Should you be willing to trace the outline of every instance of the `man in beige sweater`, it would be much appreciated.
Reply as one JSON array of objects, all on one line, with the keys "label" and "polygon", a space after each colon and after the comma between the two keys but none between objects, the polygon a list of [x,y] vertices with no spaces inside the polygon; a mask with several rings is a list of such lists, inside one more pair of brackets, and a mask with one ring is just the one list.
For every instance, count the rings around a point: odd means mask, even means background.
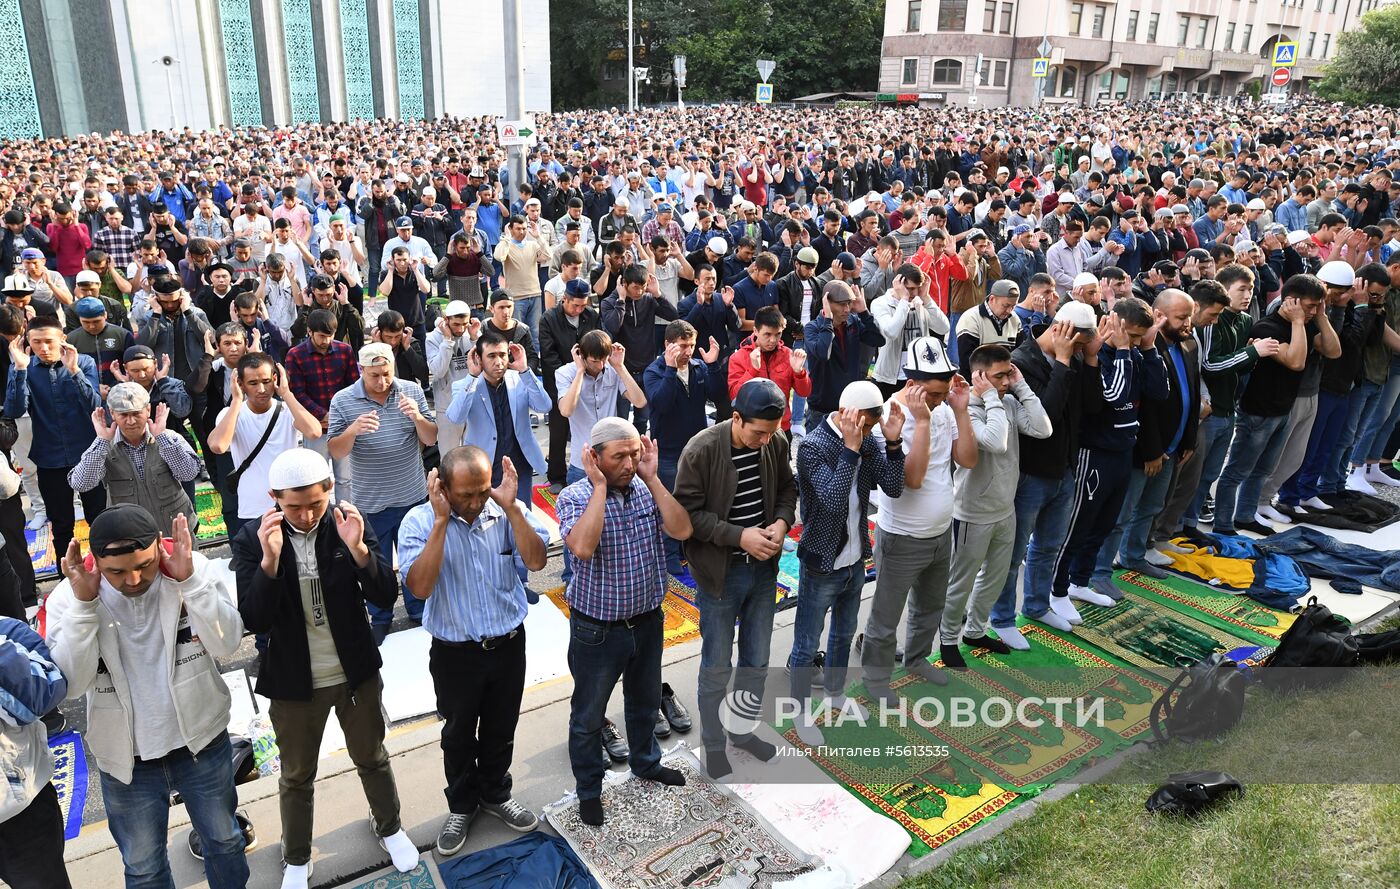
[{"label": "man in beige sweater", "polygon": [[542,293],[538,269],[541,263],[547,264],[551,257],[548,244],[527,232],[527,222],[523,216],[513,214],[508,221],[506,234],[493,250],[494,259],[502,266],[502,286],[515,302],[515,318],[529,326],[533,340],[539,342],[539,320],[542,313],[541,299]]}]

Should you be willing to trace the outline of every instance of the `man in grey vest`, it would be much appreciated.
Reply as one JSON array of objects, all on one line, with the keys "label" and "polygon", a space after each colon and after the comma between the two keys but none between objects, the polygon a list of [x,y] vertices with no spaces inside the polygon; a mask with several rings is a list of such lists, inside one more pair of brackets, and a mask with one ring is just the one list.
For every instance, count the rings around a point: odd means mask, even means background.
[{"label": "man in grey vest", "polygon": [[177,515],[185,515],[192,529],[197,525],[197,516],[183,485],[196,477],[201,465],[199,457],[180,435],[166,428],[170,408],[161,403],[152,411],[149,394],[139,383],[125,382],[112,387],[108,394],[107,408],[97,408],[91,416],[96,438],[69,473],[67,482],[77,491],[86,492],[102,484],[106,485],[109,504],[134,503],[146,509],[161,528],[169,526]]}]

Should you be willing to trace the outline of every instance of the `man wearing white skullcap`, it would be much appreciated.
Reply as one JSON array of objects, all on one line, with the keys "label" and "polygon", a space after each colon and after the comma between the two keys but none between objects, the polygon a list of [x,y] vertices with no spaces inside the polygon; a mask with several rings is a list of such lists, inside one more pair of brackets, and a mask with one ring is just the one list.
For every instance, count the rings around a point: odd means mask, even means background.
[{"label": "man wearing white skullcap", "polygon": [[255,691],[271,700],[270,716],[282,758],[279,791],[282,827],[283,889],[305,889],[311,872],[313,794],[321,740],[329,713],[334,708],[370,807],[372,825],[399,872],[411,871],[418,863],[418,851],[402,827],[396,784],[384,746],[385,726],[381,713],[380,655],[373,641],[365,603],[391,608],[398,592],[393,573],[384,559],[375,536],[356,507],[345,501],[331,509],[333,477],[327,458],[306,448],[292,448],[277,455],[266,474],[275,506],[255,522],[249,522],[231,541],[232,567],[238,579],[239,611],[249,631],[267,636]]},{"label": "man wearing white skullcap", "polygon": [[[793,645],[788,662],[792,698],[803,702],[811,691],[813,663],[828,610],[832,617],[826,660],[825,688],[837,710],[842,704],[850,649],[856,628],[861,597],[866,578],[865,561],[871,554],[868,516],[871,491],[878,486],[888,497],[899,497],[904,489],[903,406],[892,400],[882,421],[883,397],[874,382],[860,380],[846,384],[840,395],[838,409],[808,433],[797,455],[797,474],[805,527],[797,550],[800,563],[799,583],[805,594],[799,597]],[[805,743],[822,743],[808,712],[797,719],[797,730]],[[872,435],[878,423],[881,435]]]}]

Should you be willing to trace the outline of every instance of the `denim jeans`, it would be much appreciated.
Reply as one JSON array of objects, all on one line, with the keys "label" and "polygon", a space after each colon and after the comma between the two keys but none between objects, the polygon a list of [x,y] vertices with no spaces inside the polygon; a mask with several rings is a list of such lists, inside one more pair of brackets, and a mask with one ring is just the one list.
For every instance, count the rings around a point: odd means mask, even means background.
[{"label": "denim jeans", "polygon": [[812,665],[829,610],[832,616],[826,651],[824,684],[828,694],[835,695],[844,691],[850,651],[857,625],[862,590],[866,581],[863,559],[858,559],[855,564],[826,574],[817,572],[804,562],[799,565],[799,593],[794,626],[794,640],[788,663],[794,700],[806,700],[810,690]]},{"label": "denim jeans", "polygon": [[1355,447],[1358,432],[1365,425],[1383,391],[1382,387],[1368,381],[1363,381],[1351,390],[1345,420],[1329,454],[1320,486],[1322,493],[1332,493],[1343,489],[1352,462],[1364,463],[1366,448],[1359,449],[1360,461],[1351,461],[1352,455],[1359,450]]},{"label": "denim jeans", "polygon": [[1213,485],[1219,477],[1224,465],[1231,441],[1235,417],[1212,414],[1201,423],[1197,450],[1193,459],[1202,461],[1200,478],[1197,491],[1181,520],[1181,527],[1193,528],[1198,525],[1201,511]]},{"label": "denim jeans", "polygon": [[[387,564],[392,566],[397,535],[401,522],[412,506],[388,507],[364,517],[377,536],[382,554]],[[384,609],[367,601],[366,606],[373,624],[387,627],[393,621],[393,608]],[[411,619],[421,621],[425,603],[410,593],[405,588],[403,592],[406,612]]]},{"label": "denim jeans", "polygon": [[805,433],[804,419],[806,411],[806,398],[794,392],[791,399],[791,422],[793,431],[800,437]]},{"label": "denim jeans", "polygon": [[1291,506],[1296,506],[1322,492],[1322,484],[1344,449],[1341,436],[1349,411],[1350,396],[1321,391],[1319,395],[1317,411],[1303,464],[1287,481],[1279,491],[1279,503]]},{"label": "denim jeans", "polygon": [[947,342],[947,351],[949,359],[953,366],[956,368],[960,361],[957,344],[957,324],[963,312],[949,312],[948,315],[950,335],[946,338]]},{"label": "denim jeans", "polygon": [[737,624],[739,648],[735,691],[747,692],[756,707],[763,697],[775,608],[776,568],[773,562],[752,562],[743,557],[730,557],[723,589],[717,592],[700,589],[696,603],[699,610],[702,644],[697,694],[704,746],[707,750],[722,751],[725,746],[725,729],[719,718],[719,707],[734,671],[731,665]]},{"label": "denim jeans", "polygon": [[[658,455],[658,465],[657,474],[659,479],[668,491],[674,491],[679,458],[679,454],[672,457]],[[680,574],[682,570],[681,562],[684,555],[683,543],[665,535],[664,542],[668,572],[674,575]]]},{"label": "denim jeans", "polygon": [[[1400,362],[1392,360],[1390,367],[1390,374],[1385,385],[1381,387],[1372,404],[1358,427],[1360,431],[1350,457],[1352,465],[1360,465],[1368,460],[1379,460],[1390,455],[1384,453],[1384,447],[1400,415]],[[1363,380],[1362,385],[1376,385]]]},{"label": "denim jeans", "polygon": [[1039,618],[1049,610],[1049,601],[1056,556],[1068,533],[1075,481],[1075,472],[1071,469],[1059,480],[1021,474],[1016,495],[1016,533],[1009,570],[1000,595],[991,612],[990,626],[1003,629],[1014,627],[1017,613],[1017,571],[1024,562],[1025,568],[1022,590],[1022,613],[1031,618]]},{"label": "denim jeans", "polygon": [[542,295],[537,295],[514,299],[514,318],[521,323],[526,324],[530,329],[533,343],[538,347],[539,341],[539,323],[542,313]]},{"label": "denim jeans", "polygon": [[1169,492],[1175,457],[1167,455],[1159,472],[1149,478],[1142,469],[1134,468],[1128,484],[1128,490],[1115,527],[1106,539],[1099,553],[1093,578],[1111,580],[1115,557],[1125,568],[1133,568],[1142,563],[1145,557],[1153,522],[1165,504]]},{"label": "denim jeans", "polygon": [[234,816],[237,804],[230,743],[227,733],[223,733],[195,755],[182,747],[153,762],[135,761],[131,783],[126,785],[98,770],[109,827],[122,855],[127,889],[174,889],[167,849],[171,790],[179,791],[194,828],[203,840],[204,868],[210,889],[244,889],[249,878],[249,867],[244,852],[244,839]]},{"label": "denim jeans", "polygon": [[608,703],[618,679],[622,679],[626,734],[630,750],[629,765],[634,774],[644,777],[655,773],[660,763],[660,749],[654,734],[657,713],[661,704],[661,659],[663,644],[663,618],[659,607],[623,622],[608,624],[593,620],[575,610],[571,613],[568,661],[575,685],[572,696],[569,726],[569,757],[580,799],[599,798],[607,765],[601,742],[601,732]]},{"label": "denim jeans", "polygon": [[1234,534],[1237,522],[1252,521],[1257,508],[1260,489],[1277,462],[1287,436],[1287,415],[1263,417],[1239,412],[1236,417],[1229,455],[1219,480],[1216,493],[1216,518],[1212,529],[1217,533]]}]

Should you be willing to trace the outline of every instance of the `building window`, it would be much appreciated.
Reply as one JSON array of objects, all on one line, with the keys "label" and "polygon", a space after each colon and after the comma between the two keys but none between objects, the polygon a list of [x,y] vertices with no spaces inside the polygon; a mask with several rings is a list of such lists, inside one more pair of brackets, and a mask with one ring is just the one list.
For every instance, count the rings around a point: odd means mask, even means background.
[{"label": "building window", "polygon": [[1108,71],[1103,73],[1099,78],[1096,99],[1110,99],[1123,100],[1127,98],[1130,79],[1127,73],[1123,72]]},{"label": "building window", "polygon": [[993,33],[995,29],[997,10],[997,4],[996,0],[985,0],[984,9],[983,31],[987,33]]},{"label": "building window", "polygon": [[1068,32],[1069,36],[1078,37],[1081,29],[1084,9],[1084,4],[1079,2],[1073,2],[1070,7],[1070,12]]},{"label": "building window", "polygon": [[1250,48],[1253,25],[1252,23],[1246,23],[1242,34],[1242,38],[1240,46],[1240,51],[1246,53],[1250,52]]},{"label": "building window", "polygon": [[1091,28],[1091,36],[1094,38],[1102,38],[1107,11],[1105,6],[1101,5],[1095,5],[1094,10]]},{"label": "building window", "polygon": [[1310,32],[1309,34],[1306,51],[1306,54],[1309,58],[1313,56],[1316,44],[1317,36],[1317,32]]},{"label": "building window", "polygon": [[906,32],[918,32],[921,28],[922,0],[909,0],[906,21]]},{"label": "building window", "polygon": [[1326,59],[1330,45],[1331,33],[1327,33],[1323,35],[1323,40],[1320,54],[1320,58]]},{"label": "building window", "polygon": [[602,79],[606,81],[619,80],[626,80],[625,63],[619,61],[609,60],[604,63],[602,74]]},{"label": "building window", "polygon": [[1169,95],[1174,94],[1179,91],[1180,85],[1179,76],[1175,72],[1164,75],[1163,82],[1163,87],[1164,95]]},{"label": "building window", "polygon": [[988,87],[1005,87],[1007,83],[1008,65],[1007,60],[998,60],[994,61],[984,60],[979,80],[979,86]]},{"label": "building window", "polygon": [[1078,69],[1072,66],[1056,67],[1050,69],[1045,84],[1045,95],[1049,97],[1068,98],[1073,98],[1075,94],[1078,76]]},{"label": "building window", "polygon": [[999,32],[1003,34],[1010,34],[1012,31],[1012,27],[1014,12],[1014,2],[1004,2],[1001,4]]},{"label": "building window", "polygon": [[940,0],[938,16],[938,31],[966,31],[968,0]]},{"label": "building window", "polygon": [[1190,25],[1190,16],[1179,16],[1178,26],[1177,46],[1186,46]]},{"label": "building window", "polygon": [[1199,20],[1197,32],[1197,48],[1205,48],[1209,27],[1209,19],[1203,18]]},{"label": "building window", "polygon": [[1139,18],[1139,10],[1131,10],[1128,14],[1126,33],[1126,39],[1129,41],[1135,41]]},{"label": "building window", "polygon": [[1157,39],[1158,30],[1160,22],[1160,13],[1154,13],[1150,15],[1147,32],[1147,41],[1150,43],[1155,43]]},{"label": "building window", "polygon": [[954,59],[941,59],[933,62],[932,75],[932,83],[938,85],[951,85],[956,86],[961,85],[963,76],[962,72],[963,66],[962,62]]},{"label": "building window", "polygon": [[918,58],[904,58],[902,61],[901,85],[908,86],[913,86],[917,84]]},{"label": "building window", "polygon": [[1235,22],[1228,22],[1225,34],[1224,46],[1223,47],[1225,51],[1233,51],[1233,47],[1236,24]]}]

